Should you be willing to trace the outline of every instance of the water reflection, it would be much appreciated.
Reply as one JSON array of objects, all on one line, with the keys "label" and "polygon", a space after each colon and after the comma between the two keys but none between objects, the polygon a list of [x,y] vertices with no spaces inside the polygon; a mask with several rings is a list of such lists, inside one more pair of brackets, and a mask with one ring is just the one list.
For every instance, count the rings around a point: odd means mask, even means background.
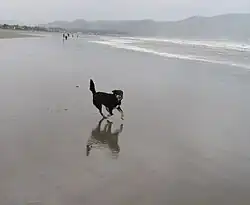
[{"label": "water reflection", "polygon": [[[118,142],[118,138],[119,134],[123,131],[123,124],[120,125],[120,128],[112,132],[112,127],[113,123],[107,120],[103,119],[101,119],[95,128],[92,130],[90,138],[88,140],[86,147],[86,155],[88,156],[90,155],[90,151],[94,148],[98,149],[103,148],[109,148],[111,152],[113,157],[117,158],[119,154],[120,150],[120,148]],[[103,129],[102,128],[102,124],[104,120],[106,122]]]}]

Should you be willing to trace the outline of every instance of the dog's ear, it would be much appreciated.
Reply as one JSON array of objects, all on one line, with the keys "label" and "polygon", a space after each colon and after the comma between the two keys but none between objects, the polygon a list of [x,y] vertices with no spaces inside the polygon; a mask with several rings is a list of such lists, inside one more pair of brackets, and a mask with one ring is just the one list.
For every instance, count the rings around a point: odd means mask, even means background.
[{"label": "dog's ear", "polygon": [[112,92],[113,94],[117,94],[117,90],[113,90]]}]

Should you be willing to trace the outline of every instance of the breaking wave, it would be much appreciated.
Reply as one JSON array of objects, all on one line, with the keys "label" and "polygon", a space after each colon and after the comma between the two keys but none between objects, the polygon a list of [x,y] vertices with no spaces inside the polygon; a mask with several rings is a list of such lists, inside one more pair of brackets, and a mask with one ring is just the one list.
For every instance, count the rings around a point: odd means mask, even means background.
[{"label": "breaking wave", "polygon": [[242,64],[228,61],[220,60],[215,60],[202,56],[177,54],[164,52],[159,52],[152,49],[145,48],[131,44],[132,43],[134,43],[135,38],[134,38],[130,40],[117,39],[103,40],[106,38],[102,38],[102,40],[94,40],[89,42],[94,43],[105,45],[116,48],[129,50],[133,51],[146,53],[160,56],[168,58],[185,60],[202,62],[209,63],[225,65],[243,68],[248,69],[250,69],[250,65]]}]

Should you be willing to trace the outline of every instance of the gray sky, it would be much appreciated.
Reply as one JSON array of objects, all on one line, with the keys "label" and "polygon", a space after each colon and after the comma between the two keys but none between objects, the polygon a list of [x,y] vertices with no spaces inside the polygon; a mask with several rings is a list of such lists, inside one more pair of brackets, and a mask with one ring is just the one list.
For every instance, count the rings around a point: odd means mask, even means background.
[{"label": "gray sky", "polygon": [[56,20],[72,20],[82,18],[89,20],[113,20],[136,19],[144,19],[149,18],[157,20],[177,20],[195,15],[203,15],[207,16],[225,13],[250,13],[250,0],[0,0],[0,20],[18,20],[25,23],[43,23]]}]

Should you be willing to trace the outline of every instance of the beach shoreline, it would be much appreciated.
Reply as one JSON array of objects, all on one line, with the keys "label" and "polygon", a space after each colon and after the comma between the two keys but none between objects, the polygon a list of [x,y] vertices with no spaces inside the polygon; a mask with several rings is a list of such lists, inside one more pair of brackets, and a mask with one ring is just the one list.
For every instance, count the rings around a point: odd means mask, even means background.
[{"label": "beach shoreline", "polygon": [[35,37],[37,36],[35,35],[29,34],[27,33],[29,32],[23,33],[19,31],[11,30],[0,29],[0,39],[9,39],[20,38]]},{"label": "beach shoreline", "polygon": [[[222,205],[245,205],[250,204],[249,190],[250,184],[249,175],[250,171],[249,134],[250,74],[247,69],[213,63],[183,60],[164,57],[136,51],[120,49],[92,43],[90,38],[71,39],[64,42],[57,35],[47,38],[27,38],[19,40],[1,41],[1,60],[0,79],[1,104],[0,128],[1,132],[0,141],[0,193],[1,205],[30,204],[77,205],[81,204],[96,205],[122,205],[182,204]],[[121,89],[125,92],[122,104],[126,120],[120,120],[120,114],[115,110],[110,124],[107,120],[100,121],[101,116],[92,102],[92,95],[89,89],[89,78],[94,80],[97,91],[111,92],[115,89]]]}]

